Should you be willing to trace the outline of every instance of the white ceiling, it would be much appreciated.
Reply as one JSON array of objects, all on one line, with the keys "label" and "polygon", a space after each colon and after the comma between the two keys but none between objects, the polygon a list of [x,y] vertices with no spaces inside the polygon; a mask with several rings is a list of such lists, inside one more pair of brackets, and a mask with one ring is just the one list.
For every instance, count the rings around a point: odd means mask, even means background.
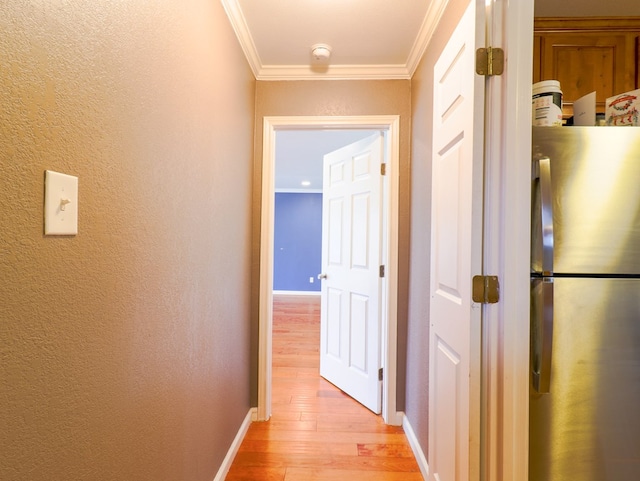
[{"label": "white ceiling", "polygon": [[[414,72],[448,0],[221,0],[257,80],[342,79],[410,79]],[[278,133],[276,144],[276,189],[299,189],[304,177],[312,182],[311,189],[320,189],[322,155],[357,139],[358,133],[354,137],[345,132],[292,131]],[[562,0],[535,0],[534,15],[547,17],[562,16],[640,16],[640,0]],[[318,43],[324,43],[332,46],[332,55],[329,62],[316,62],[311,54],[311,46]]]},{"label": "white ceiling", "polygon": [[[322,187],[323,156],[327,153],[372,135],[375,131],[365,130],[277,130],[276,137],[275,187],[277,191],[320,191]],[[307,181],[311,184],[307,186],[301,185],[303,181]]]},{"label": "white ceiling", "polygon": [[[322,78],[409,78],[415,69],[447,0],[221,0],[224,6],[256,77],[260,80]],[[328,44],[332,49],[330,62],[316,62],[311,54],[311,47],[319,43]]]}]

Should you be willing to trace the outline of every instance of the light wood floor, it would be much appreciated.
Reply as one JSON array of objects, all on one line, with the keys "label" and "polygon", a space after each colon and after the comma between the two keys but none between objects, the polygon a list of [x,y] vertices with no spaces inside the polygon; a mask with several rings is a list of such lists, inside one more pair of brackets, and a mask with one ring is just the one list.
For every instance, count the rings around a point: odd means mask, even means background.
[{"label": "light wood floor", "polygon": [[423,481],[420,471],[401,427],[386,426],[380,417],[375,415],[319,376],[319,296],[276,296],[274,300],[272,411],[272,419],[267,422],[256,422],[251,425],[227,476],[228,481]]}]

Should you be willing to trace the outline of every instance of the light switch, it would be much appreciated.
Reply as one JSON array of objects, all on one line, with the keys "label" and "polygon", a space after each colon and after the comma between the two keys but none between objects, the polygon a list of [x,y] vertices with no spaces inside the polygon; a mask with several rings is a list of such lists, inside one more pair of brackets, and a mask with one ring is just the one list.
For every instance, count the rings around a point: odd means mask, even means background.
[{"label": "light switch", "polygon": [[78,231],[77,223],[78,213],[78,177],[47,170],[45,173],[45,194],[44,217],[44,227],[45,235],[76,235]]}]

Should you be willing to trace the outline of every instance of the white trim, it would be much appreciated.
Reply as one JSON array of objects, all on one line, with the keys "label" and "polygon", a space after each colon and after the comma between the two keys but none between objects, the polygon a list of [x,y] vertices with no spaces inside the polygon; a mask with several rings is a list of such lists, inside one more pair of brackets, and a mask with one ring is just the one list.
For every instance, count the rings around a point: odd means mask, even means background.
[{"label": "white trim", "polygon": [[483,313],[483,367],[484,417],[483,448],[484,470],[482,478],[491,481],[528,478],[529,335],[530,181],[531,124],[531,91],[532,63],[514,59],[531,59],[533,50],[533,0],[521,0],[514,2],[492,0],[486,4],[493,18],[493,27],[489,29],[487,45],[504,47],[506,59],[504,75],[489,79],[487,97],[486,126],[487,130],[485,224],[485,237],[484,274],[498,275],[501,288],[500,303],[485,306]]},{"label": "white trim", "polygon": [[[501,282],[504,278],[502,262],[504,248],[500,243],[502,224],[501,216],[505,207],[502,202],[503,182],[500,178],[504,160],[502,147],[504,131],[502,111],[504,103],[504,82],[506,75],[501,77],[489,77],[486,86],[485,127],[485,177],[484,210],[485,224],[483,244],[483,275],[497,275]],[[482,478],[497,481],[500,444],[498,433],[500,412],[499,393],[502,383],[499,366],[500,350],[500,326],[502,305],[483,305],[482,362],[482,415],[481,452],[483,471]],[[501,16],[501,6],[490,1],[485,4],[487,12],[487,37],[485,45],[502,45]]]},{"label": "white trim", "polygon": [[321,291],[296,291],[278,290],[274,290],[272,295],[278,295],[301,296],[319,296],[321,295]]},{"label": "white trim", "polygon": [[273,302],[273,267],[275,194],[274,190],[275,182],[275,151],[276,133],[270,122],[265,118],[263,128],[262,179],[260,254],[259,309],[258,369],[258,398],[257,415],[259,421],[267,421],[271,416],[272,356],[272,340],[273,318],[272,306]]},{"label": "white trim", "polygon": [[276,130],[306,129],[310,130],[333,129],[349,129],[388,130],[389,153],[387,176],[390,194],[385,199],[388,222],[386,234],[387,283],[385,309],[382,317],[387,319],[383,326],[383,338],[386,334],[387,342],[383,344],[382,363],[388,375],[384,376],[383,385],[383,402],[382,417],[387,424],[398,425],[402,424],[402,417],[396,410],[397,334],[398,235],[399,160],[400,140],[399,133],[400,119],[398,115],[368,116],[318,116],[264,117],[263,131],[261,240],[260,244],[259,333],[258,376],[258,403],[257,414],[259,420],[267,420],[271,417],[272,345],[273,259],[274,180],[275,166],[275,146]]},{"label": "white trim", "polygon": [[417,438],[408,418],[402,413],[400,413],[403,419],[402,426],[415,458],[420,469],[422,475],[425,480],[429,479],[429,467],[424,451]]},{"label": "white trim", "polygon": [[316,69],[312,69],[310,65],[263,65],[256,76],[257,80],[273,81],[290,80],[318,80],[322,79],[329,80],[341,80],[354,79],[361,80],[392,79],[399,79],[406,80],[410,79],[410,73],[405,65],[330,65],[321,70]]},{"label": "white trim", "polygon": [[506,102],[503,106],[504,134],[502,187],[504,194],[502,217],[504,221],[502,235],[504,277],[501,281],[505,294],[502,306],[502,338],[500,343],[504,348],[501,362],[503,383],[501,411],[502,415],[500,437],[503,443],[499,452],[502,479],[526,479],[528,474],[529,378],[529,314],[530,292],[529,274],[530,268],[530,223],[531,95],[533,36],[533,18],[534,0],[520,0],[516,2],[496,2],[506,4],[502,29],[506,56]]},{"label": "white trim", "polygon": [[432,0],[429,4],[427,12],[413,46],[408,58],[406,67],[410,77],[412,78],[426,50],[443,15],[449,0]]},{"label": "white trim", "polygon": [[213,481],[223,481],[227,475],[240,446],[242,443],[251,423],[255,420],[256,412],[256,408],[251,408],[246,416],[237,433]]},{"label": "white trim", "polygon": [[224,9],[230,21],[232,27],[253,73],[256,78],[261,68],[261,62],[255,45],[241,8],[237,0],[221,0]]},{"label": "white trim", "polygon": [[322,189],[296,188],[276,188],[274,193],[322,193]]}]

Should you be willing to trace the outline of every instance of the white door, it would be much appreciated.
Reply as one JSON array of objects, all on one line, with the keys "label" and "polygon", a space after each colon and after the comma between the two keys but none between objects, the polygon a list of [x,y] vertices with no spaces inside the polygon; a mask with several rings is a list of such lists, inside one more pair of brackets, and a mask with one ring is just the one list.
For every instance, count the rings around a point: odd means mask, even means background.
[{"label": "white door", "polygon": [[381,411],[382,384],[379,379],[381,326],[380,312],[381,206],[381,167],[384,145],[381,133],[327,154],[324,158],[322,249],[321,332],[320,375],[377,414]]},{"label": "white door", "polygon": [[433,163],[432,186],[432,237],[430,299],[429,436],[429,462],[430,479],[441,481],[465,481],[478,479],[479,447],[481,307],[472,302],[472,276],[481,273],[483,194],[483,145],[484,79],[475,74],[475,45],[484,46],[485,24],[484,1],[472,0],[434,67]]}]

